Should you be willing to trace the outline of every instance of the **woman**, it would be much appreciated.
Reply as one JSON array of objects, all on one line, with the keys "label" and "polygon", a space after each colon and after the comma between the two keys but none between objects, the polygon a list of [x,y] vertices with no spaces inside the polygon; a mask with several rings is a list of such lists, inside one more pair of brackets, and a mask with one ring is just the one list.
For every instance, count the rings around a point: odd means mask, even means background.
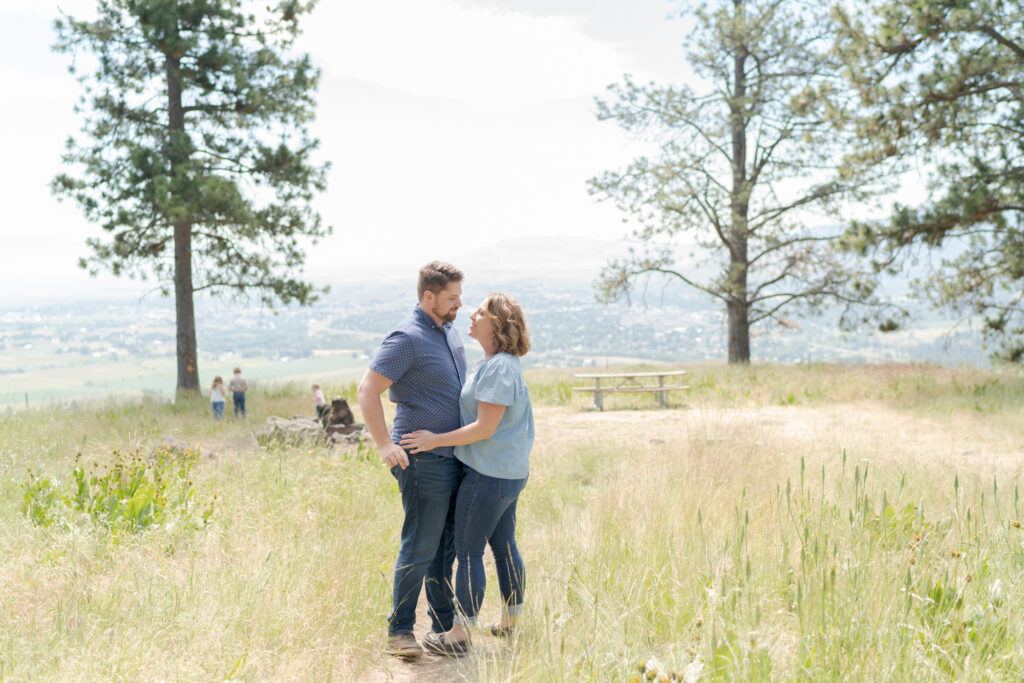
[{"label": "woman", "polygon": [[495,634],[509,634],[522,608],[524,581],[523,562],[515,542],[516,502],[528,478],[529,456],[534,438],[534,425],[530,397],[518,359],[530,349],[530,337],[521,308],[515,300],[503,293],[492,293],[471,316],[469,335],[478,341],[485,354],[467,380],[460,397],[461,428],[439,435],[422,429],[403,436],[399,444],[413,453],[429,451],[442,446],[456,446],[455,455],[465,466],[455,506],[455,545],[458,562],[454,591],[459,606],[452,629],[442,634],[429,633],[422,642],[427,649],[438,654],[459,655],[469,651],[471,626],[475,626],[477,614],[485,592],[486,578],[483,561],[484,546],[491,545],[503,602],[502,619],[491,628]]}]

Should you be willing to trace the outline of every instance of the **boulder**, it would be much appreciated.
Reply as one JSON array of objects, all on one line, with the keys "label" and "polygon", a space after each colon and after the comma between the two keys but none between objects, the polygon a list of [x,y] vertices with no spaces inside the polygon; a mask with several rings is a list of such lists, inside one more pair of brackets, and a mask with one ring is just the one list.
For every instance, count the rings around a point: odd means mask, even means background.
[{"label": "boulder", "polygon": [[332,424],[327,426],[325,430],[327,434],[340,434],[345,435],[361,431],[365,429],[365,424],[336,425]]},{"label": "boulder", "polygon": [[326,434],[319,422],[315,419],[307,417],[295,417],[290,419],[277,416],[269,416],[264,424],[256,433],[257,442],[262,445],[274,441],[284,441],[290,443],[296,443],[310,440],[319,441],[325,441]]},{"label": "boulder", "polygon": [[337,426],[328,428],[328,436],[332,444],[346,444],[353,445],[358,444],[366,439],[365,429],[365,425],[361,424],[356,424],[345,427]]},{"label": "boulder", "polygon": [[299,443],[309,441],[332,444],[356,444],[364,439],[365,424],[332,424],[325,428],[317,419],[303,416],[296,416],[289,419],[271,415],[256,434],[257,443],[264,445],[272,442]]}]

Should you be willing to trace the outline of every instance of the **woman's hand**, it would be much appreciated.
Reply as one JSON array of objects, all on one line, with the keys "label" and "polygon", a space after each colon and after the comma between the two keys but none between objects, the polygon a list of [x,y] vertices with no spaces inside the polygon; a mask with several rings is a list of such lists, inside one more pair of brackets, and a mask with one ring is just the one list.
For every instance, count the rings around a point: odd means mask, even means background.
[{"label": "woman's hand", "polygon": [[405,449],[414,454],[430,451],[437,447],[437,435],[427,430],[418,430],[403,435],[400,441],[400,445]]}]

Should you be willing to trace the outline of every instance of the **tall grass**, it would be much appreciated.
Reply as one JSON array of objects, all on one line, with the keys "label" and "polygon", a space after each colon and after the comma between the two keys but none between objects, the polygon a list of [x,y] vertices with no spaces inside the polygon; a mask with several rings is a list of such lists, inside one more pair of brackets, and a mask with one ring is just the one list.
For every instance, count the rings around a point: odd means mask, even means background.
[{"label": "tall grass", "polygon": [[[433,658],[407,665],[382,655],[401,512],[394,480],[371,452],[315,446],[256,446],[250,432],[268,414],[312,413],[308,386],[278,385],[251,394],[249,421],[212,421],[206,402],[93,404],[64,413],[36,412],[0,418],[0,679],[283,679],[628,680],[656,673],[702,680],[1016,680],[1024,677],[1021,500],[1021,379],[1016,373],[927,367],[691,366],[693,388],[670,410],[655,410],[640,397],[612,397],[601,414],[570,392],[572,371],[536,371],[529,376],[538,426],[531,477],[520,504],[520,543],[529,574],[523,626],[509,643],[478,632],[474,655],[452,665]],[[205,529],[167,523],[135,534],[113,535],[80,516],[50,528],[37,527],[21,514],[19,504],[28,467],[66,484],[78,452],[84,460],[105,461],[114,449],[148,451],[168,434],[203,446],[206,454],[193,479],[202,496],[219,495],[214,517]],[[483,621],[497,614],[497,584],[492,574]],[[324,387],[328,396],[351,396],[352,384]]]}]

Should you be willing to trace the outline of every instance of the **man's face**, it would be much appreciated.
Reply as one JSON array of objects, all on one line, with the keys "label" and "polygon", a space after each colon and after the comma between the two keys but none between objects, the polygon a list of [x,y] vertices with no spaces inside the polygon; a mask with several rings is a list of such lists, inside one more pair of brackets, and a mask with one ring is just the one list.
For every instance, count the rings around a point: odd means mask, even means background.
[{"label": "man's face", "polygon": [[461,282],[450,282],[447,287],[436,295],[429,291],[424,294],[429,306],[429,311],[435,318],[443,323],[452,322],[456,319],[457,312],[462,305],[461,297],[462,293]]}]

